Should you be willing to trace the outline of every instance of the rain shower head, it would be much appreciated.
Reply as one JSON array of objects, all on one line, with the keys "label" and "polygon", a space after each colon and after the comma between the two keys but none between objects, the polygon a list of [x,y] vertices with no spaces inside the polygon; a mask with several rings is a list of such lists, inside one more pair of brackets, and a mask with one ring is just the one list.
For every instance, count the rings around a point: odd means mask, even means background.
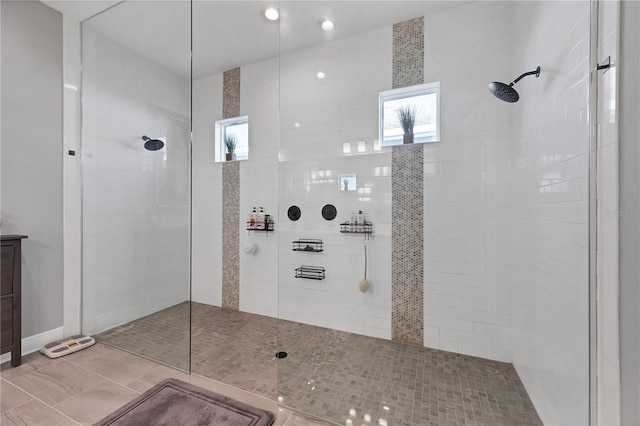
[{"label": "rain shower head", "polygon": [[523,78],[529,75],[536,75],[536,79],[540,74],[540,67],[538,66],[536,70],[524,73],[508,85],[504,83],[498,82],[493,82],[489,84],[489,89],[491,93],[499,99],[511,103],[516,103],[519,99],[519,95],[517,91],[512,87]]},{"label": "rain shower head", "polygon": [[490,92],[499,99],[511,103],[516,103],[519,99],[519,95],[516,90],[512,87],[513,83],[509,85],[499,82],[491,82],[489,87]]},{"label": "rain shower head", "polygon": [[152,139],[146,136],[142,136],[142,139],[145,141],[144,148],[150,151],[156,151],[162,149],[164,146],[164,142],[158,139]]}]

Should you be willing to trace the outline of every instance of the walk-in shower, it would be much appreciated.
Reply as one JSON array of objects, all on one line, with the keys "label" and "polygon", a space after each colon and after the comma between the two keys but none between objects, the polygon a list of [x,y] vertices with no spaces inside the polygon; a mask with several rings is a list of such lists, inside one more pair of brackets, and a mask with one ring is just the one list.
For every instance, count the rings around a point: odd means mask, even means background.
[{"label": "walk-in shower", "polygon": [[[587,424],[589,420],[589,348],[588,225],[589,133],[583,119],[589,100],[589,2],[325,2],[279,1],[277,22],[265,18],[260,2],[123,2],[83,23],[83,333],[95,335],[97,340],[277,401],[283,406],[335,424],[423,425],[430,424]],[[491,83],[491,94],[519,108],[495,101],[487,92],[487,82],[504,72],[518,76],[522,64],[555,64],[521,100],[513,86],[528,75],[540,76],[540,66],[509,83]],[[395,109],[415,105],[414,140],[426,143],[406,143]],[[329,19],[337,24],[327,32],[320,23]],[[162,32],[144,31],[163,21]],[[230,149],[224,142],[232,137],[238,142]]]}]

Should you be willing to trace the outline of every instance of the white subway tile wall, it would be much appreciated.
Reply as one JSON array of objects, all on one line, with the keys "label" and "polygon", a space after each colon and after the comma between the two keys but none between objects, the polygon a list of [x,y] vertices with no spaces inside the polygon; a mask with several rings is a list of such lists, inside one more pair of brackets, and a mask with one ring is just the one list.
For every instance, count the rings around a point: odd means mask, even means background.
[{"label": "white subway tile wall", "polygon": [[[391,89],[392,27],[385,28],[337,40],[282,56],[280,62],[279,220],[279,310],[281,318],[387,339],[391,338],[391,248],[390,240],[391,218],[391,153],[388,149],[374,150],[378,129],[377,117],[378,91]],[[361,210],[373,224],[375,239],[365,240],[363,234],[341,234],[339,224],[348,220],[352,212]],[[321,238],[324,243],[324,251],[320,253],[293,252],[291,242],[300,238]],[[294,269],[304,264],[326,267],[326,278],[321,281],[294,278]],[[339,174],[356,174],[357,191],[339,191]],[[366,294],[359,291],[359,284],[364,274],[364,247],[366,243],[368,262],[367,278],[372,286]],[[337,210],[337,217],[331,221],[324,220],[320,212],[325,204],[334,204]],[[303,212],[300,220],[293,222],[286,217],[290,205],[298,205]],[[327,77],[319,81],[315,76],[317,67],[322,67]],[[357,148],[364,141],[365,151],[360,153]],[[344,152],[344,144],[352,146],[349,153]]]},{"label": "white subway tile wall", "polygon": [[[374,142],[377,137],[377,92],[389,89],[391,78],[391,27],[389,27],[246,66],[241,69],[241,115],[249,116],[250,160],[240,162],[240,223],[242,229],[253,207],[264,207],[275,221],[276,233],[240,231],[240,310],[389,339],[391,335],[390,240],[391,218],[391,151],[374,151]],[[219,165],[213,163],[213,121],[221,115],[221,98],[222,77],[217,75],[194,80],[194,166],[193,299],[199,302],[220,305],[220,274],[214,270],[223,249],[215,230],[220,231],[222,214]],[[364,274],[364,236],[340,234],[339,224],[360,208],[374,224],[375,239],[367,241],[369,262],[367,276],[373,286],[368,294],[361,293],[357,287]],[[316,254],[293,252],[291,242],[300,238],[322,238],[326,251]],[[294,269],[302,264],[326,266],[326,280],[314,281],[294,278]],[[357,191],[338,191],[338,176],[344,173],[356,173]],[[339,215],[330,223],[321,217],[322,206],[329,203],[336,206]],[[288,220],[287,211],[292,204],[302,208],[302,218],[296,222]],[[319,57],[327,77],[323,80],[317,80],[315,62]],[[350,155],[343,154],[343,143],[354,144]],[[364,141],[365,152],[358,154],[357,143]],[[244,252],[246,246],[255,246],[255,253]],[[361,69],[371,70],[363,76]]]},{"label": "white subway tile wall", "polygon": [[529,77],[518,84],[522,99],[513,110],[512,188],[509,197],[513,200],[511,228],[513,237],[511,249],[513,256],[513,362],[544,424],[589,424],[589,394],[588,203],[589,140],[588,115],[589,65],[589,2],[531,2],[518,4],[514,11],[515,39],[510,63],[513,76],[539,65],[543,69],[538,80]]},{"label": "white subway tile wall", "polygon": [[[278,214],[278,93],[279,87],[277,58],[241,67],[240,115],[249,117],[249,161],[240,161],[240,307],[240,311],[278,317],[278,234],[281,218]],[[246,224],[253,207],[263,207],[265,213],[270,215],[275,227],[275,232],[246,232]],[[248,246],[255,246],[255,252],[248,254],[243,250]]]},{"label": "white subway tile wall", "polygon": [[441,142],[424,146],[424,177],[425,319],[425,346],[503,361],[511,363],[511,297],[512,279],[508,253],[509,233],[506,226],[509,222],[508,174],[510,166],[511,141],[509,137],[512,107],[492,97],[487,88],[490,81],[511,79],[511,38],[503,35],[509,29],[512,5],[507,2],[478,2],[425,17],[425,82],[441,81]]}]

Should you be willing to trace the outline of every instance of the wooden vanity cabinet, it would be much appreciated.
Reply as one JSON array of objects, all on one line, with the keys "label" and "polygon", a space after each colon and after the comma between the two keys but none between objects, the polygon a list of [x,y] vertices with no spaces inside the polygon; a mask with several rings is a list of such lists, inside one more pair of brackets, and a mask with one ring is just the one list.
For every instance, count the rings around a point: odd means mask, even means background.
[{"label": "wooden vanity cabinet", "polygon": [[27,238],[27,236],[21,235],[0,235],[1,246],[0,267],[0,345],[1,353],[11,352],[11,365],[14,367],[21,365],[21,240]]}]

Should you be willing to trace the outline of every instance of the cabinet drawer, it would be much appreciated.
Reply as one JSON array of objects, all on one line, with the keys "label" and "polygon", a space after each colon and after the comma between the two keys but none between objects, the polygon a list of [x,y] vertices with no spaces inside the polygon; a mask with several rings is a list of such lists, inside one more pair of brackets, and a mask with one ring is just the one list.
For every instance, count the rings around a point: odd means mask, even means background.
[{"label": "cabinet drawer", "polygon": [[13,345],[13,297],[4,297],[0,302],[0,347],[2,348]]}]

